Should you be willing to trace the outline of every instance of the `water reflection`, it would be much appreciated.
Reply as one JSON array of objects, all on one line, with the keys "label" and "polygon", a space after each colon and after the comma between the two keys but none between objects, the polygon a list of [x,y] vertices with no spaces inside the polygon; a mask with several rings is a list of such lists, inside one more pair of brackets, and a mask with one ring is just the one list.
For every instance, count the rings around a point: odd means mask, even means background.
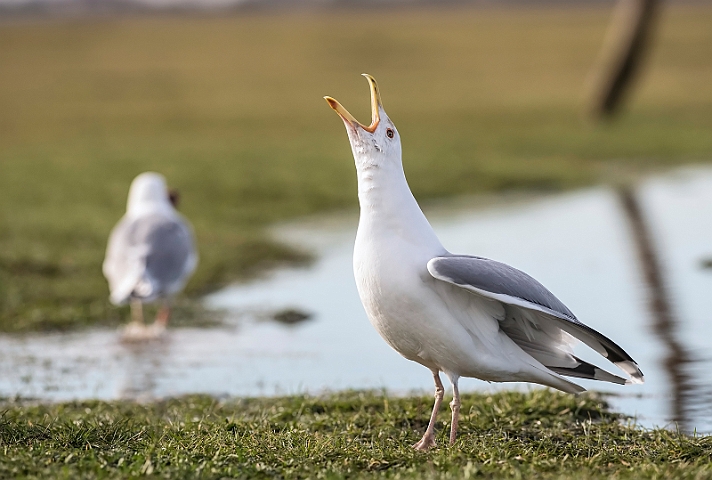
[{"label": "water reflection", "polygon": [[122,343],[125,350],[125,364],[122,377],[118,384],[117,396],[121,398],[131,398],[139,400],[147,400],[151,398],[151,393],[157,389],[157,379],[165,375],[163,368],[163,358],[170,358],[170,342],[165,339],[156,339],[150,342]]},{"label": "water reflection", "polygon": [[673,312],[664,273],[648,223],[633,186],[629,185],[621,185],[618,191],[623,213],[629,223],[633,245],[638,254],[639,266],[647,287],[648,305],[653,330],[667,350],[662,362],[669,377],[671,400],[671,419],[681,431],[689,431],[690,415],[690,405],[694,403],[693,395],[694,391],[690,376],[687,370],[691,362],[690,354],[678,338],[679,321]]},{"label": "water reflection", "polygon": [[712,380],[710,347],[712,342],[710,315],[712,303],[712,275],[699,267],[701,259],[709,257],[712,244],[712,186],[710,170],[698,168],[685,170],[674,176],[655,178],[648,181],[643,189],[638,189],[637,194],[647,218],[650,229],[658,251],[674,313],[678,321],[676,330],[673,334],[683,352],[681,374],[686,377],[681,388],[674,389],[674,381],[670,386],[673,401],[678,395],[681,415],[681,426],[687,430],[697,429],[707,432],[712,431]]},{"label": "water reflection", "polygon": [[[320,258],[309,268],[284,269],[249,284],[232,286],[205,299],[208,307],[228,309],[230,322],[222,328],[171,330],[164,342],[140,346],[121,345],[117,331],[102,330],[62,335],[0,336],[0,396],[20,395],[55,400],[78,398],[147,398],[198,392],[220,395],[271,395],[351,388],[386,388],[394,392],[431,391],[431,379],[426,369],[401,358],[378,337],[366,318],[358,298],[350,266],[357,216],[354,212],[337,217],[308,220],[276,229],[276,236],[315,251]],[[558,195],[499,200],[478,206],[469,201],[431,206],[426,211],[445,246],[453,252],[476,254],[501,260],[532,274],[564,301],[582,320],[610,336],[638,360],[646,376],[646,385],[626,387],[582,381],[587,388],[612,391],[614,408],[636,417],[643,426],[665,426],[673,419],[704,432],[712,432],[712,372],[709,352],[712,275],[698,265],[712,250],[712,169],[691,169],[649,179],[638,186],[637,196],[660,258],[673,311],[679,320],[676,342],[696,361],[681,366],[681,372],[695,381],[690,394],[670,380],[663,365],[671,345],[661,342],[653,327],[645,301],[647,290],[641,276],[628,224],[615,190],[599,187]],[[462,390],[489,390],[499,388],[473,379],[463,379]],[[293,321],[295,312],[311,318],[286,325],[270,319],[276,315]],[[578,352],[585,360],[598,361],[597,355]]]}]

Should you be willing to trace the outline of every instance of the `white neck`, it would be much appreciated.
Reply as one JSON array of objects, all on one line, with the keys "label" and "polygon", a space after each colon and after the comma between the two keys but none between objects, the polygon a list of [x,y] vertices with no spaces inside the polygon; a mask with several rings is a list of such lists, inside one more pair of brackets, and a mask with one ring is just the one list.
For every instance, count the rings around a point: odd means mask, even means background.
[{"label": "white neck", "polygon": [[390,161],[380,165],[357,163],[358,193],[360,209],[359,231],[368,230],[384,230],[401,237],[410,243],[416,243],[420,246],[435,251],[445,251],[411,192],[404,174],[400,161]]},{"label": "white neck", "polygon": [[165,202],[159,201],[144,201],[130,204],[127,209],[127,215],[132,218],[139,217],[151,214],[161,214],[170,217],[175,215],[175,211],[170,202],[166,201]]}]

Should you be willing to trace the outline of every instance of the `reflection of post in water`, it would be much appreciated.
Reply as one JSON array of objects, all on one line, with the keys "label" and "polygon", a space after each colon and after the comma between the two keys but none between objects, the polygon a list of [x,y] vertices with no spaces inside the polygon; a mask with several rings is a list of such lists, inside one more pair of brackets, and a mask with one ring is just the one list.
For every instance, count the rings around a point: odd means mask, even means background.
[{"label": "reflection of post in water", "polygon": [[654,249],[651,233],[647,225],[639,203],[631,186],[627,185],[619,187],[618,192],[625,216],[630,226],[641,269],[643,274],[648,292],[648,302],[654,330],[668,351],[663,363],[669,376],[672,387],[672,419],[682,431],[687,431],[689,419],[689,399],[693,388],[689,377],[686,372],[686,367],[690,360],[689,355],[676,336],[677,321],[673,314],[664,281],[662,267]]}]

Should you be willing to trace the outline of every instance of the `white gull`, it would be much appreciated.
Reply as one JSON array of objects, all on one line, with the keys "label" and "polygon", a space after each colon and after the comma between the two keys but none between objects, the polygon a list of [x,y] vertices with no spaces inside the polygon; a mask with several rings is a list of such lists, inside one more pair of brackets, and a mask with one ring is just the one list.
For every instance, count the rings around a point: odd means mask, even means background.
[{"label": "white gull", "polygon": [[[618,345],[597,331],[581,323],[567,307],[534,278],[508,265],[481,257],[451,254],[441,244],[410,191],[403,169],[400,135],[384,111],[375,79],[364,73],[370,85],[372,121],[369,126],[362,125],[334,98],[324,97],[344,121],[356,164],[360,215],[354,250],[353,267],[359,295],[371,323],[388,344],[407,359],[420,363],[432,371],[435,384],[435,403],[429,424],[422,438],[414,447],[422,451],[435,445],[434,424],[445,392],[438,373],[444,372],[453,386],[452,416],[450,442],[455,443],[460,408],[459,377],[472,377],[492,382],[529,382],[552,387],[570,393],[578,393],[586,390],[563,376],[600,380],[619,384],[643,383],[643,375],[635,361]],[[575,356],[571,348],[578,339],[619,367],[629,376],[627,380],[609,373]]]},{"label": "white gull", "polygon": [[[170,300],[181,291],[197,266],[198,259],[192,229],[186,219],[176,211],[162,175],[149,171],[137,176],[132,182],[129,193],[126,213],[111,232],[102,271],[109,282],[111,303],[122,305],[130,302],[133,322],[125,329],[125,339],[140,339],[159,335],[164,330],[170,315]],[[163,302],[152,328],[146,330],[143,323],[143,304],[159,301]]]}]

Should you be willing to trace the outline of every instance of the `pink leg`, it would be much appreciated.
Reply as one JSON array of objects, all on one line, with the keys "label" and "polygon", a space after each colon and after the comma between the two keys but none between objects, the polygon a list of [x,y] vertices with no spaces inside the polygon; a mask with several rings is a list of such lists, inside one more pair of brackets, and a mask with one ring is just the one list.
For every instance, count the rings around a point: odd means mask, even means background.
[{"label": "pink leg", "polygon": [[444,388],[439,376],[439,371],[433,369],[433,376],[435,384],[435,400],[433,409],[428,426],[421,440],[412,447],[420,451],[425,451],[436,445],[434,431],[437,415],[444,396]]},{"label": "pink leg", "polygon": [[171,311],[168,302],[162,305],[157,313],[155,321],[156,324],[162,327],[166,327],[170,318]]},{"label": "pink leg", "polygon": [[450,379],[452,383],[453,389],[453,399],[450,405],[452,412],[452,416],[450,438],[450,445],[453,445],[455,443],[457,432],[459,419],[460,407],[461,405],[458,384],[459,377],[451,377]]}]

